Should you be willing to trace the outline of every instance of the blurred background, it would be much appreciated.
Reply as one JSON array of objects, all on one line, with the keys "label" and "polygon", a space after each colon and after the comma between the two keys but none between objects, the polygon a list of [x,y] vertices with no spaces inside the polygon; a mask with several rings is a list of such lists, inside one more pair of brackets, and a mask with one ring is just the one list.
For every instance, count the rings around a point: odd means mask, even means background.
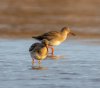
[{"label": "blurred background", "polygon": [[52,30],[61,30],[61,28],[68,25],[71,29],[74,32],[81,37],[100,37],[100,0],[0,0],[0,36],[3,37],[30,37],[34,35],[36,35]]}]

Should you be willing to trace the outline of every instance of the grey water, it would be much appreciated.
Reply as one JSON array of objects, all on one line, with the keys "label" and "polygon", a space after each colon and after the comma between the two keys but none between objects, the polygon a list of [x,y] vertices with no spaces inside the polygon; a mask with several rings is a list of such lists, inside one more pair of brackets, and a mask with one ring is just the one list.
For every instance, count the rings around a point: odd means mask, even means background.
[{"label": "grey water", "polygon": [[65,57],[60,58],[57,60],[53,60],[49,58],[45,59],[47,60],[42,61],[42,67],[45,67],[49,69],[43,70],[33,70],[32,67],[31,62],[31,58],[29,54],[28,49],[32,43],[36,42],[35,40],[29,39],[0,39],[0,88],[100,88],[100,40],[98,39],[78,39],[70,40],[70,39],[66,41],[59,46],[56,46],[55,49],[55,55],[62,55]]}]

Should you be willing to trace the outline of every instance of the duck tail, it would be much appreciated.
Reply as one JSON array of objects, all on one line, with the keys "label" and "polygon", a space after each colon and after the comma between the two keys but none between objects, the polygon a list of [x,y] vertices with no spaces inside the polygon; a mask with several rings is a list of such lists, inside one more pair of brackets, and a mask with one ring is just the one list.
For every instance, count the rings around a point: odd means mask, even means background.
[{"label": "duck tail", "polygon": [[33,36],[32,38],[36,39],[37,40],[42,40],[41,36]]}]

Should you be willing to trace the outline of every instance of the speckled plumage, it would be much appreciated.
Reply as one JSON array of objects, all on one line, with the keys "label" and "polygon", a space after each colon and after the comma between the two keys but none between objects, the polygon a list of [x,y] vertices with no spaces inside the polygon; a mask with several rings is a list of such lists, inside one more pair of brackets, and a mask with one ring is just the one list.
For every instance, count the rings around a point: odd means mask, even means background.
[{"label": "speckled plumage", "polygon": [[67,37],[70,32],[72,35],[76,35],[73,33],[71,33],[69,28],[68,27],[64,27],[60,30],[62,31],[51,31],[38,36],[34,36],[31,38],[33,38],[40,41],[44,39],[47,39],[49,41],[49,45],[52,50],[52,56],[54,53],[54,48],[50,46],[55,46],[59,45],[66,40]]},{"label": "speckled plumage", "polygon": [[65,39],[66,41],[67,36],[70,32],[70,29],[65,27],[63,28],[62,28],[60,32],[56,31],[51,31],[47,33],[45,33],[39,36],[35,36],[31,37],[34,38],[40,41],[44,39],[47,39],[49,42],[50,47],[51,46],[55,46],[61,44]]},{"label": "speckled plumage", "polygon": [[[47,47],[48,41],[46,40],[45,42],[44,40],[40,43],[35,43],[30,46],[29,51],[33,61],[35,60],[33,59],[39,60],[43,60],[47,57],[48,53],[48,48]],[[44,41],[44,42],[43,43],[43,41]]]}]

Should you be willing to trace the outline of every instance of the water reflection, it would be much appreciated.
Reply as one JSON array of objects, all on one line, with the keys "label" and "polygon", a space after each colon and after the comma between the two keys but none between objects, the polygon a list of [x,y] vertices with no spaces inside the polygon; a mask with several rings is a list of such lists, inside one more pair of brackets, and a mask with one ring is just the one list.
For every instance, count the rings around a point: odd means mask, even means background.
[{"label": "water reflection", "polygon": [[48,68],[47,67],[37,66],[32,66],[32,70],[48,70]]}]

